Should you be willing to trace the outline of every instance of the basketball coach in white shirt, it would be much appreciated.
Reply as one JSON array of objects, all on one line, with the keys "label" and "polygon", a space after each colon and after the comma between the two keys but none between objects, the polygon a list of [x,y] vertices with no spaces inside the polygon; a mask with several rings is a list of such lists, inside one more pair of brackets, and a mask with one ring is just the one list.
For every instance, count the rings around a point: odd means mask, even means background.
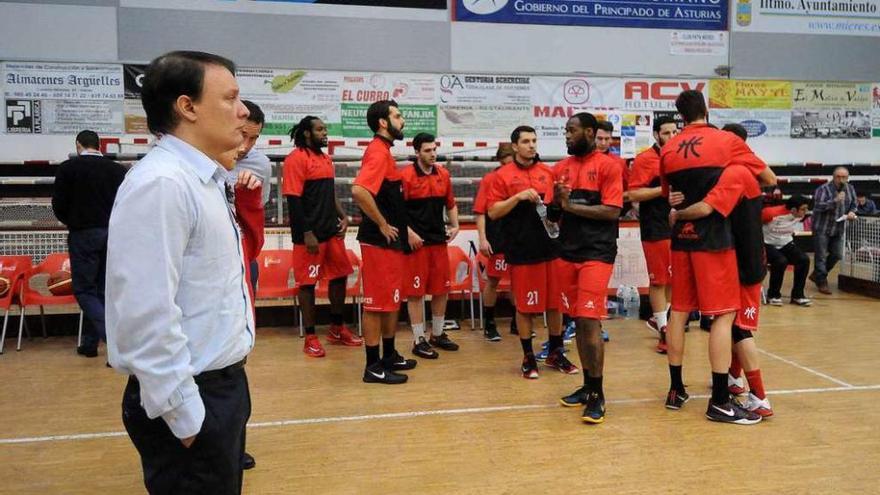
[{"label": "basketball coach in white shirt", "polygon": [[219,165],[220,157],[243,142],[242,130],[249,112],[240,100],[233,62],[215,55],[198,52],[170,52],[152,61],[144,73],[142,101],[150,131],[159,138],[157,144],[128,174],[118,192],[109,225],[106,295],[108,355],[113,368],[130,376],[122,400],[123,423],[141,458],[146,489],[153,494],[232,494],[241,492],[243,436],[251,405],[244,363],[255,342],[252,306],[246,284],[240,237],[225,188],[226,170]]}]

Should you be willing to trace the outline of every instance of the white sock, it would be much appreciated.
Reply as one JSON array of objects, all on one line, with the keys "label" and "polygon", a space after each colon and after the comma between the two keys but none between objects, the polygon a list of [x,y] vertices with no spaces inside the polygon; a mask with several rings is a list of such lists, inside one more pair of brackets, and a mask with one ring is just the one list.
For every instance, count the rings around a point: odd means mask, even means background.
[{"label": "white sock", "polygon": [[445,321],[445,316],[432,316],[432,332],[433,336],[438,337],[443,333],[443,329]]},{"label": "white sock", "polygon": [[652,313],[656,321],[658,328],[662,329],[665,326],[667,326],[667,315],[666,311],[661,311],[663,312],[658,312]]},{"label": "white sock", "polygon": [[668,312],[669,311],[671,307],[671,303],[667,303],[666,305],[665,312]]},{"label": "white sock", "polygon": [[419,324],[413,324],[412,327],[413,335],[414,339],[414,343],[418,344],[420,338],[425,338],[425,326],[424,322]]}]

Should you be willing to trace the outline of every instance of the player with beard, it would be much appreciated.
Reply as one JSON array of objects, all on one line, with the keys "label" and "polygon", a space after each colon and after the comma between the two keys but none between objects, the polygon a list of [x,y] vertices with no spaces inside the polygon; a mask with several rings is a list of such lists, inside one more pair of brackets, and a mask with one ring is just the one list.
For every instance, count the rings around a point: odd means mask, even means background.
[{"label": "player with beard", "polygon": [[[367,112],[367,122],[374,135],[363,156],[361,168],[352,186],[352,197],[361,209],[363,217],[357,237],[361,245],[364,306],[363,328],[366,345],[366,365],[362,381],[368,383],[401,384],[407,382],[408,376],[396,372],[416,368],[416,360],[405,359],[395,350],[395,335],[398,323],[398,313],[403,295],[405,270],[407,266],[404,250],[411,244],[419,242],[418,236],[409,229],[402,187],[402,176],[390,151],[395,140],[403,140],[405,120],[394,100],[381,100],[370,105]],[[379,345],[380,334],[382,339],[383,356],[380,360]]]},{"label": "player with beard", "polygon": [[343,317],[347,277],[353,270],[347,255],[344,240],[348,224],[347,217],[335,192],[335,169],[331,159],[323,150],[327,143],[327,126],[316,116],[305,116],[290,132],[296,148],[286,157],[283,166],[282,191],[288,202],[293,248],[293,270],[306,333],[303,351],[308,357],[325,357],[325,352],[316,334],[315,286],[321,280],[328,281],[331,323],[327,337],[328,343],[359,347],[364,342],[346,327]]},{"label": "player with beard", "polygon": [[664,355],[667,350],[666,338],[667,312],[669,308],[671,271],[670,260],[671,230],[668,223],[670,207],[668,201],[663,197],[660,182],[660,149],[679,132],[674,120],[670,117],[659,117],[654,122],[653,131],[655,142],[653,146],[635,157],[628,186],[630,200],[639,203],[640,233],[650,281],[649,298],[653,314],[647,325],[659,333],[659,340],[655,350]]},{"label": "player with beard", "polygon": [[565,137],[569,157],[557,163],[553,170],[556,183],[554,201],[562,210],[560,224],[560,258],[557,262],[557,271],[563,296],[563,307],[575,320],[578,351],[584,373],[584,385],[573,393],[561,399],[561,404],[568,407],[586,406],[581,417],[584,422],[595,424],[605,422],[605,399],[603,387],[604,349],[600,321],[607,316],[606,311],[607,288],[612,274],[617,251],[618,221],[623,201],[622,175],[618,163],[595,148],[595,136],[598,126],[597,118],[586,112],[574,115],[566,124]]},{"label": "player with beard", "polygon": [[547,213],[545,205],[553,202],[553,171],[537,159],[537,135],[534,128],[520,125],[511,133],[511,142],[515,153],[514,161],[497,169],[488,200],[488,216],[493,221],[503,218],[502,234],[505,244],[505,258],[510,266],[512,286],[516,303],[516,319],[524,357],[521,368],[522,377],[536,380],[539,376],[532,344],[533,317],[545,312],[549,328],[550,352],[545,364],[564,373],[571,374],[580,372],[564,355],[561,314],[561,293],[553,262],[559,256],[556,240],[547,232],[556,228],[547,217],[542,218],[540,211]]}]

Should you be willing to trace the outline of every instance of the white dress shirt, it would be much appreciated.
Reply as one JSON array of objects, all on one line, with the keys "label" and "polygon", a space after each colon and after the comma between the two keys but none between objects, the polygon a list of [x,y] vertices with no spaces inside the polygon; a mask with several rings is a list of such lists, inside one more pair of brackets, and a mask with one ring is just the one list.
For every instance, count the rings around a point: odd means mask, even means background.
[{"label": "white dress shirt", "polygon": [[187,438],[199,432],[205,415],[205,409],[193,377],[205,371],[224,368],[243,359],[253,347],[255,334],[251,302],[245,279],[240,234],[227,201],[224,186],[228,173],[202,152],[174,136],[168,135],[161,138],[153,149],[131,169],[118,191],[110,219],[106,276],[106,325],[109,362],[116,370],[136,376],[140,384],[141,402],[149,418],[162,417],[177,438]]},{"label": "white dress shirt", "polygon": [[261,152],[255,149],[251,149],[246,156],[236,162],[235,167],[230,175],[233,182],[237,179],[237,173],[239,169],[246,169],[254,173],[262,183],[262,202],[264,206],[270,200],[271,179],[272,175],[271,168],[271,162],[267,156]]}]

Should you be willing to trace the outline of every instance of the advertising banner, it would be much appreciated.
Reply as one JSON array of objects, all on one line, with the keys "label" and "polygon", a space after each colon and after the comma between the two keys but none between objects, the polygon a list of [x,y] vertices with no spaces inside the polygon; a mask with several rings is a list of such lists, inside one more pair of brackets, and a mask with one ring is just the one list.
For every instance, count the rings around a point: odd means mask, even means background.
[{"label": "advertising banner", "polygon": [[732,24],[733,31],[797,34],[823,34],[857,36],[880,36],[880,0],[803,0],[799,1],[785,0],[735,0],[735,20]]},{"label": "advertising banner", "polygon": [[623,80],[614,78],[571,77],[532,77],[531,96],[533,112],[532,121],[540,139],[563,139],[565,122],[573,115],[581,111],[589,111],[595,114],[596,110],[620,108],[622,104],[623,88]]},{"label": "advertising banner", "polygon": [[707,0],[696,2],[689,0],[669,0],[662,2],[649,0],[455,0],[454,20],[463,21],[525,24],[574,25],[595,26],[650,28],[727,31],[728,0]]},{"label": "advertising banner", "polygon": [[749,138],[789,138],[791,127],[791,112],[786,110],[717,109],[710,112],[710,122],[720,128],[729,123],[736,123],[744,126],[748,132]]},{"label": "advertising banner", "polygon": [[844,109],[867,110],[871,107],[871,83],[825,82],[793,82],[792,87],[792,107],[798,109]]},{"label": "advertising banner", "polygon": [[242,99],[248,99],[259,105],[265,114],[266,120],[263,130],[263,135],[286,135],[292,127],[305,115],[314,115],[322,119],[328,127],[328,131],[331,136],[342,136],[340,106],[342,74],[334,72],[259,68],[240,68],[236,75],[240,87]]},{"label": "advertising banner", "polygon": [[437,77],[439,106],[438,110],[439,130],[442,136],[458,138],[473,138],[502,139],[507,138],[512,130],[519,125],[531,125],[531,77],[526,76],[458,74],[444,74]]},{"label": "advertising banner", "polygon": [[696,90],[701,91],[708,102],[709,82],[705,80],[682,80],[660,79],[646,79],[628,79],[624,81],[623,86],[622,109],[636,111],[675,111],[675,100],[682,91],[689,90]]},{"label": "advertising banner", "polygon": [[[437,136],[437,105],[426,105],[400,104],[399,108],[405,119],[404,133],[407,139],[410,139],[419,133],[424,132]],[[341,108],[342,123],[341,127],[342,137],[359,138],[371,138],[374,134],[367,124],[367,113],[370,103],[342,103]]]},{"label": "advertising banner", "polygon": [[143,75],[146,65],[136,65],[126,64],[123,66],[124,82],[124,92],[125,98],[123,102],[124,126],[124,132],[127,134],[149,134],[147,126],[146,115],[141,102],[141,92]]},{"label": "advertising banner", "polygon": [[6,121],[6,132],[12,134],[67,134],[89,129],[102,134],[121,134],[123,129],[122,101],[124,92],[122,66],[117,64],[96,64],[29,62],[3,62],[0,66],[2,75]]},{"label": "advertising banner", "polygon": [[874,137],[880,137],[880,83],[874,83],[872,86],[872,135]]},{"label": "advertising banner", "polygon": [[721,79],[723,80],[711,80],[709,87],[709,108],[716,108],[778,109],[790,109],[792,104],[792,83],[787,81],[741,80]]},{"label": "advertising banner", "polygon": [[436,77],[431,74],[379,73],[345,73],[341,88],[342,122],[342,137],[367,138],[373,135],[366,122],[366,111],[373,102],[381,100],[393,100],[397,102],[406,122],[404,131],[406,136],[410,138],[421,132],[427,132],[437,136]]},{"label": "advertising banner", "polygon": [[791,116],[791,138],[798,139],[869,139],[871,135],[871,113],[867,110],[793,110]]}]

